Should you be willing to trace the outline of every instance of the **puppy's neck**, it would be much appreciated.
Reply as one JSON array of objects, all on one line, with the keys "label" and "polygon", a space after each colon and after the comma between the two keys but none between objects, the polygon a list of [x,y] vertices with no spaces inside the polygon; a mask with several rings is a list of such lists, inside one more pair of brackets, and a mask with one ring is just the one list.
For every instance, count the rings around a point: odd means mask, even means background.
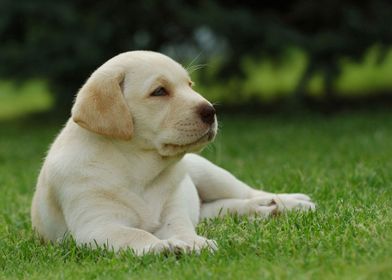
[{"label": "puppy's neck", "polygon": [[[147,186],[166,171],[170,171],[170,167],[174,165],[182,159],[183,155],[168,157],[161,156],[156,149],[148,149],[140,147],[141,145],[135,139],[127,141],[123,140],[118,140],[101,135],[90,131],[82,127],[70,120],[65,129],[69,135],[77,135],[80,137],[71,137],[71,139],[81,141],[83,146],[90,147],[90,153],[109,152],[108,156],[116,159],[124,170],[129,180],[139,185]],[[104,148],[106,150],[100,150]]]},{"label": "puppy's neck", "polygon": [[145,180],[145,185],[153,181],[161,174],[182,159],[183,155],[179,155],[171,157],[166,157],[159,154],[157,150],[153,149],[144,149],[142,148],[131,140],[129,141],[125,141],[110,139],[110,141],[113,146],[129,164],[132,168],[132,172],[134,176],[138,177],[138,180]]}]

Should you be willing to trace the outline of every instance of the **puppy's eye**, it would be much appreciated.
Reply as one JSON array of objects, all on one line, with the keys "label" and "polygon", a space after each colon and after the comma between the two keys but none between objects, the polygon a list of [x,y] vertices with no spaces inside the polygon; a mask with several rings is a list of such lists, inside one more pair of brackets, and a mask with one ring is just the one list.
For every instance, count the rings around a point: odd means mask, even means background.
[{"label": "puppy's eye", "polygon": [[168,93],[164,87],[159,87],[153,91],[150,95],[151,96],[167,96],[168,94]]}]

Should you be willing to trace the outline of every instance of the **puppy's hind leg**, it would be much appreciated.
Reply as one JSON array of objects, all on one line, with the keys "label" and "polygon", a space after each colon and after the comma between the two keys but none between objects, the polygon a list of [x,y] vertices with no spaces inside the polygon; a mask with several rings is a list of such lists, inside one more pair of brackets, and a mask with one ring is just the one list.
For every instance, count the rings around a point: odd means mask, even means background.
[{"label": "puppy's hind leg", "polygon": [[260,198],[242,199],[222,199],[211,202],[202,203],[201,208],[200,215],[200,219],[217,217],[221,215],[229,214],[248,215],[256,215],[262,217],[267,217],[273,214],[277,211],[277,206],[272,198],[268,198],[258,197]]},{"label": "puppy's hind leg", "polygon": [[190,174],[192,180],[196,186],[200,197],[203,202],[209,202],[221,199],[247,199],[271,193],[269,193],[254,189],[239,180],[229,172],[217,166],[201,156],[194,154],[187,154],[183,160],[186,165],[188,173]]},{"label": "puppy's hind leg", "polygon": [[[293,194],[274,194],[254,189],[239,180],[229,172],[217,166],[205,159],[195,154],[188,154],[183,159],[187,167],[187,170],[190,175],[192,180],[196,186],[200,197],[203,203],[201,213],[201,217],[213,217],[219,215],[219,213],[237,213],[241,214],[258,213],[265,217],[265,211],[268,216],[268,210],[274,211],[273,207],[267,209],[263,207],[271,207],[268,203],[264,204],[263,201],[272,201],[276,206],[276,212],[282,212],[296,210],[306,211],[315,209],[315,205],[307,195],[295,193]],[[256,205],[262,203],[258,206],[247,207],[250,205]]]}]

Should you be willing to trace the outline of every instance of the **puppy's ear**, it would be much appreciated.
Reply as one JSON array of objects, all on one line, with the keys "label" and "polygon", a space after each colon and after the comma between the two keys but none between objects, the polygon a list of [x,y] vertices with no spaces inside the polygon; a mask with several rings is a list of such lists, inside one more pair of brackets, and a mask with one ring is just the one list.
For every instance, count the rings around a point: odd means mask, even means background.
[{"label": "puppy's ear", "polygon": [[131,114],[122,92],[121,85],[125,75],[123,71],[115,71],[112,68],[111,71],[96,71],[87,81],[80,90],[76,98],[75,103],[72,109],[72,119],[80,126],[93,132],[118,139],[127,140],[131,139],[133,131],[133,124]]}]

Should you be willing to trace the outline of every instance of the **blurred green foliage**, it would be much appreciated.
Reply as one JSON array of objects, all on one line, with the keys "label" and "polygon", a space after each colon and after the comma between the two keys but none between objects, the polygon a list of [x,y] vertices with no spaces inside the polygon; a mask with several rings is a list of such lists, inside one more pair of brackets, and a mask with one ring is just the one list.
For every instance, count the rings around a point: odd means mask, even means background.
[{"label": "blurred green foliage", "polygon": [[379,53],[379,48],[371,48],[361,63],[354,62],[347,59],[341,60],[342,74],[339,76],[334,85],[337,92],[345,95],[352,96],[367,95],[373,93],[390,91],[392,88],[392,52],[390,49],[385,55],[383,62],[378,61]]},{"label": "blurred green foliage", "polygon": [[[320,0],[264,1],[261,6],[259,1],[210,0],[196,1],[170,0],[166,1],[142,0],[129,1],[121,0],[106,1],[46,0],[0,0],[0,78],[14,80],[45,79],[54,95],[56,103],[68,111],[77,90],[92,71],[106,60],[120,52],[137,49],[149,49],[164,52],[181,61],[189,61],[200,55],[199,63],[207,63],[208,67],[198,74],[199,84],[207,87],[216,100],[233,104],[253,99],[263,102],[274,99],[285,98],[289,92],[295,92],[297,97],[323,95],[329,98],[336,98],[336,92],[358,92],[362,94],[391,88],[389,82],[382,82],[388,74],[383,70],[387,56],[392,40],[392,3],[388,0]],[[373,46],[378,46],[372,55],[366,55]],[[365,57],[363,70],[356,66]],[[370,76],[364,77],[368,70]]]},{"label": "blurred green foliage", "polygon": [[[242,60],[240,65],[243,75],[229,79],[225,82],[217,83],[221,63],[217,60],[213,60],[202,67],[203,69],[195,71],[191,74],[196,83],[196,88],[204,95],[214,102],[233,105],[240,104],[247,104],[254,101],[258,101],[264,104],[269,104],[283,99],[292,98],[295,93],[296,88],[309,62],[309,58],[303,50],[292,49],[284,53],[284,58],[278,62],[267,56],[256,59],[252,57],[246,57]],[[364,55],[362,60],[343,59],[339,60],[340,71],[332,86],[336,98],[352,99],[375,96],[382,93],[392,90],[392,49],[387,53],[381,64],[377,59],[380,54],[380,49],[372,46]],[[316,72],[309,79],[306,85],[306,93],[309,97],[320,100],[327,98],[325,79],[321,72]]]},{"label": "blurred green foliage", "polygon": [[[308,58],[304,52],[297,49],[292,49],[285,53],[285,59],[278,64],[272,59],[268,57],[257,59],[246,57],[241,61],[241,70],[245,75],[230,78],[225,82],[217,82],[221,62],[217,59],[213,59],[207,65],[190,67],[191,75],[196,84],[196,89],[208,99],[217,104],[224,104],[234,106],[241,104],[247,104],[256,101],[266,105],[294,97],[296,86],[308,62]],[[340,61],[341,72],[333,85],[337,97],[355,99],[366,97],[390,90],[392,86],[392,50],[389,51],[382,63],[377,62],[379,49],[375,46],[367,52],[361,62],[344,59]],[[0,81],[0,120],[12,118],[23,114],[50,110],[54,104],[53,95],[46,82],[42,80],[29,80],[21,84],[8,81]],[[317,73],[309,80],[306,91],[308,95],[315,99],[322,99],[326,98],[323,76]],[[196,67],[201,69],[191,71]],[[203,82],[200,81],[203,74]]]},{"label": "blurred green foliage", "polygon": [[22,84],[18,84],[8,81],[0,81],[0,120],[8,119],[20,116],[28,113],[32,113],[49,110],[53,105],[54,101],[45,81],[34,80],[32,81],[27,81]]}]

